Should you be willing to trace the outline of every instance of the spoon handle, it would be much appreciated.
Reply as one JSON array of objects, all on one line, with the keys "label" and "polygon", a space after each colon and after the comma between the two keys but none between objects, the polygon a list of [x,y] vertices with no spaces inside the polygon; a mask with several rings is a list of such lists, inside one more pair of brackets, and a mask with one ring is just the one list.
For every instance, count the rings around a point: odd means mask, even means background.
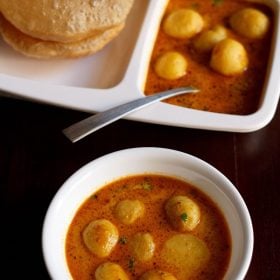
[{"label": "spoon handle", "polygon": [[68,127],[63,130],[63,132],[67,138],[73,142],[73,143],[81,139],[103,127],[119,119],[128,114],[161,100],[178,95],[188,93],[193,93],[198,91],[198,89],[191,87],[183,87],[165,91],[152,95],[137,99],[121,105],[112,108],[96,114],[89,117]]}]

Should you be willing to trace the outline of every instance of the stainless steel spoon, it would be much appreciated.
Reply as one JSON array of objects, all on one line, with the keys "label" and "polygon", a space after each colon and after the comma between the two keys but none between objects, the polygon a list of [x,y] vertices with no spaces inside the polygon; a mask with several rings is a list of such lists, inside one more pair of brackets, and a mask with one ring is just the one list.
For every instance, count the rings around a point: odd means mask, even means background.
[{"label": "stainless steel spoon", "polygon": [[68,139],[74,143],[90,134],[107,125],[129,114],[146,106],[167,98],[187,93],[194,93],[200,91],[196,88],[192,87],[183,87],[165,91],[152,95],[137,99],[96,114],[74,124],[64,129],[63,132]]}]

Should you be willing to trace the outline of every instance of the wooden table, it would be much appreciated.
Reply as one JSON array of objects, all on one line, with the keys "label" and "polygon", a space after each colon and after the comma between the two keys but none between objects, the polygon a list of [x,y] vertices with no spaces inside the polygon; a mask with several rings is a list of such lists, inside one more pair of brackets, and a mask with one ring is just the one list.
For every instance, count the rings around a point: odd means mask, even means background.
[{"label": "wooden table", "polygon": [[233,182],[243,197],[250,211],[254,227],[255,239],[253,259],[246,278],[251,280],[260,279],[276,280],[280,278],[280,145],[280,109],[276,114],[272,122],[266,127],[256,132],[243,134],[209,131],[195,130],[183,128],[171,127],[121,120],[100,130],[77,143],[73,144],[60,132],[63,128],[87,116],[87,114],[59,108],[6,98],[0,98],[0,122],[1,136],[0,140],[1,242],[1,275],[7,275],[5,279],[50,279],[44,264],[41,247],[41,237],[42,225],[49,203],[62,183],[81,166],[98,157],[111,152],[126,148],[145,146],[154,146],[175,149],[194,155],[206,161],[216,167]]}]

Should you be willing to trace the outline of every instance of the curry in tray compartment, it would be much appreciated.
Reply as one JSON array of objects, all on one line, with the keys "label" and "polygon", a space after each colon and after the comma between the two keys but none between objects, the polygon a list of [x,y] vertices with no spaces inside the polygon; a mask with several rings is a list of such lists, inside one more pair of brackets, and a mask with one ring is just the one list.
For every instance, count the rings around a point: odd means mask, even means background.
[{"label": "curry in tray compartment", "polygon": [[196,188],[186,182],[170,177],[159,175],[147,174],[122,178],[105,186],[85,201],[78,210],[72,221],[67,234],[66,243],[66,256],[69,269],[73,279],[120,280],[152,280],[156,279],[171,280],[185,280],[189,279],[212,280],[222,279],[227,269],[231,253],[231,240],[228,228],[222,213],[211,199]]},{"label": "curry in tray compartment", "polygon": [[273,15],[271,10],[265,5],[251,1],[237,0],[170,0],[162,19],[152,54],[145,86],[145,94],[148,95],[172,88],[191,85],[200,89],[200,93],[184,95],[172,98],[167,101],[172,104],[195,109],[221,113],[244,115],[253,113],[258,109],[263,89],[268,63],[273,27]]}]

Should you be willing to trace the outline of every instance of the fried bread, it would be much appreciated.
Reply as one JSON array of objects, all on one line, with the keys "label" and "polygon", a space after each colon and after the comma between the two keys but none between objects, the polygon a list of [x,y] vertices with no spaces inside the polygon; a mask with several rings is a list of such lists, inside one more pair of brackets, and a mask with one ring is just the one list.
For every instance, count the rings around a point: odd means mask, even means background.
[{"label": "fried bread", "polygon": [[120,33],[124,26],[124,23],[121,23],[104,31],[97,34],[76,42],[66,43],[50,41],[47,41],[32,37],[23,33],[15,27],[10,23],[0,14],[0,30],[2,34],[3,39],[11,46],[17,51],[27,56],[37,58],[43,59],[56,58],[75,58],[84,56],[92,54],[96,52],[102,48]]},{"label": "fried bread", "polygon": [[124,22],[133,4],[133,0],[46,0],[42,1],[34,0],[0,0],[0,10],[4,17],[21,32],[35,38],[48,41],[63,42],[61,43],[74,42],[96,36],[104,37],[104,34],[112,33],[112,30],[119,29]]}]

